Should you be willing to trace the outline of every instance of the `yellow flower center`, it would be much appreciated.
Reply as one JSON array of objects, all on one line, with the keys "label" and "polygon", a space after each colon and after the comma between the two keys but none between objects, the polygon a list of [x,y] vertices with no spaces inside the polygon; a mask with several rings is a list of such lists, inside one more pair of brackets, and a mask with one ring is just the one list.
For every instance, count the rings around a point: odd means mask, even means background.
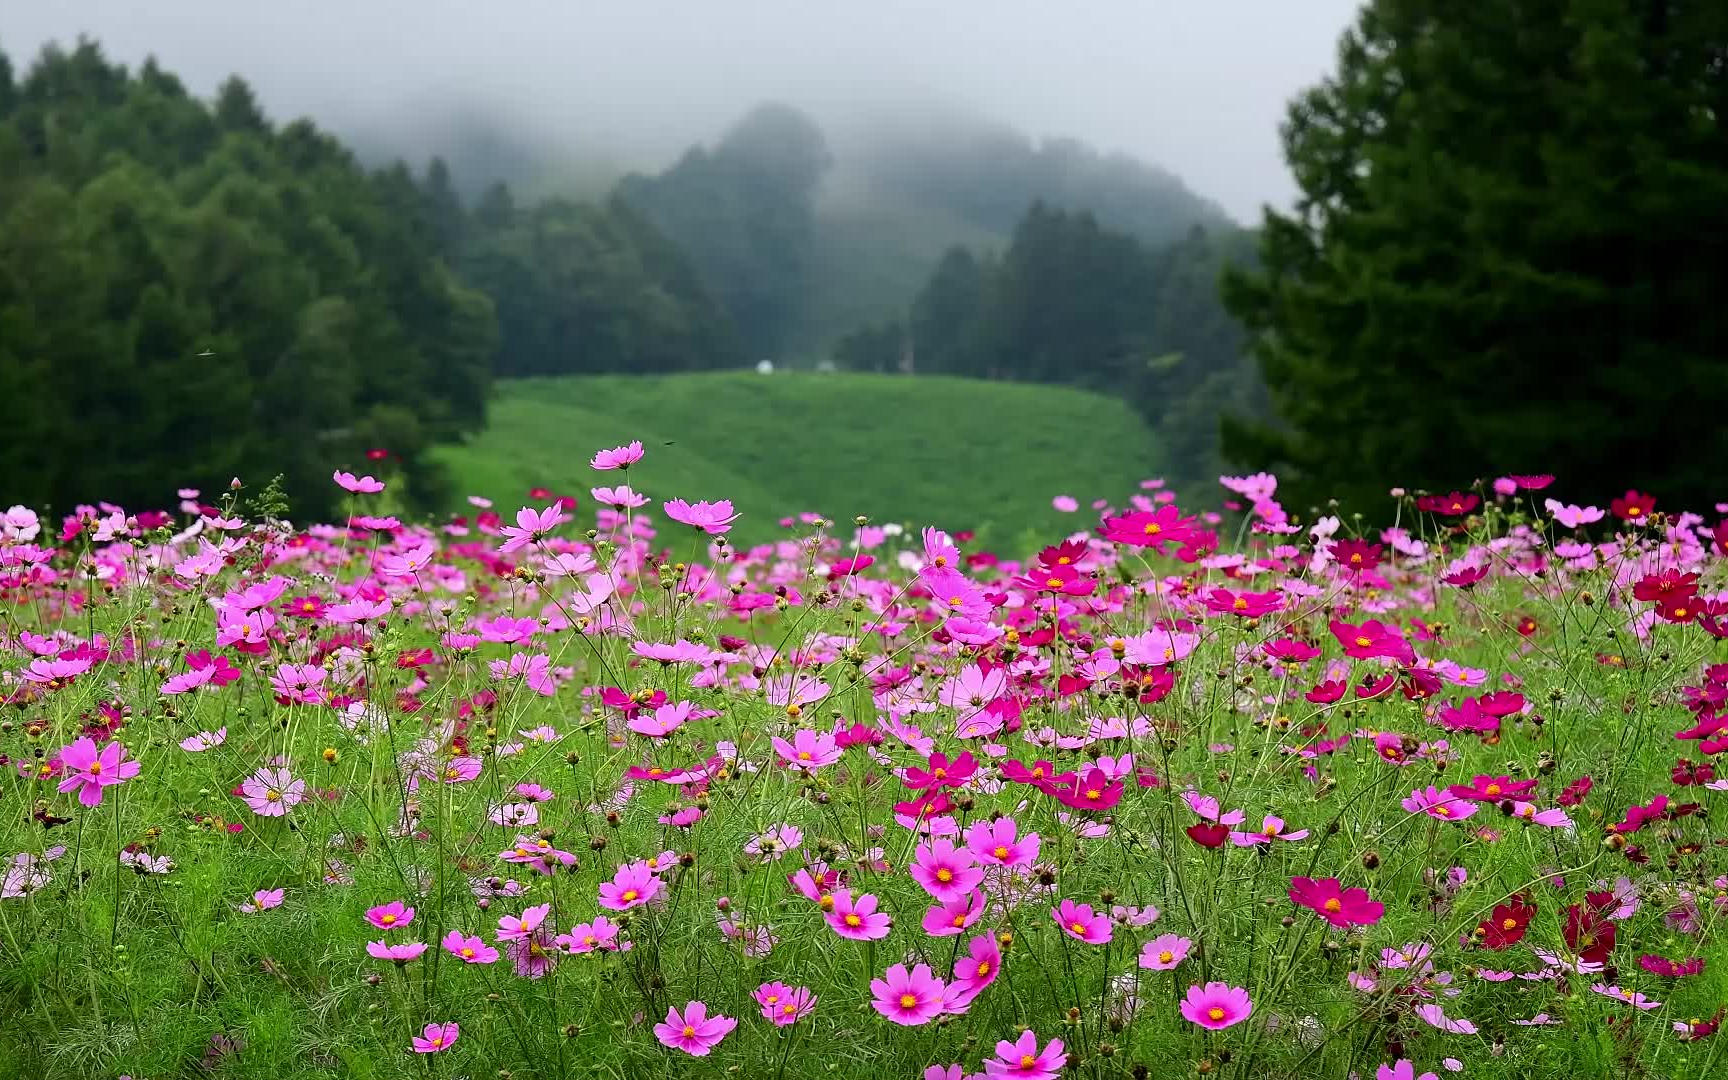
[{"label": "yellow flower center", "polygon": [[949,869],[944,867],[938,869],[935,875],[938,881],[945,883],[953,881],[953,872]]},{"label": "yellow flower center", "polygon": [[280,792],[274,789],[267,789],[265,797],[268,802],[279,802],[282,796]]},{"label": "yellow flower center", "polygon": [[800,751],[797,755],[798,759],[804,761],[812,760],[812,756],[810,752],[806,751]]},{"label": "yellow flower center", "polygon": [[1342,904],[1340,899],[1334,897],[1325,901],[1323,905],[1324,910],[1330,913],[1339,913],[1342,909]]},{"label": "yellow flower center", "polygon": [[1642,515],[1643,511],[1641,507],[1637,506],[1632,506],[1627,509],[1627,517],[1637,517]]},{"label": "yellow flower center", "polygon": [[1047,579],[1047,587],[1054,588],[1060,588],[1064,583],[1062,578],[1053,576]]},{"label": "yellow flower center", "polygon": [[1359,635],[1355,640],[1355,644],[1361,647],[1367,647],[1373,644],[1372,639],[1364,635]]},{"label": "yellow flower center", "polygon": [[1232,607],[1236,610],[1246,610],[1249,606],[1246,598],[1242,597],[1237,597],[1234,601]]},{"label": "yellow flower center", "polygon": [[945,779],[947,775],[945,768],[937,767],[932,772],[932,776],[936,779]]},{"label": "yellow flower center", "polygon": [[1270,837],[1278,835],[1279,830],[1279,826],[1274,824],[1268,824],[1263,829],[1263,835]]},{"label": "yellow flower center", "polygon": [[1452,812],[1448,804],[1440,804],[1434,807],[1434,812],[1441,817],[1449,817]]},{"label": "yellow flower center", "polygon": [[1155,522],[1149,522],[1144,528],[1144,535],[1159,535],[1162,531],[1161,525]]},{"label": "yellow flower center", "polygon": [[1034,1067],[1036,1060],[1032,1055],[1022,1055],[1018,1066],[1022,1069],[1028,1070]]},{"label": "yellow flower center", "polygon": [[638,897],[638,891],[634,889],[629,889],[622,894],[621,899],[627,902],[636,900]]},{"label": "yellow flower center", "polygon": [[845,915],[843,920],[848,927],[855,928],[862,925],[862,918],[858,915],[854,913],[849,913]]},{"label": "yellow flower center", "polygon": [[1085,798],[1089,800],[1097,800],[1101,798],[1102,792],[1097,789],[1089,789],[1085,791]]},{"label": "yellow flower center", "polygon": [[826,911],[831,910],[834,905],[834,897],[830,894],[824,894],[818,899],[817,903],[820,909]]},{"label": "yellow flower center", "polygon": [[682,1033],[683,1037],[688,1038],[695,1036],[695,1030],[694,1026],[686,1024],[683,1028]]},{"label": "yellow flower center", "polygon": [[1225,1017],[1225,1010],[1219,1007],[1214,1007],[1209,1009],[1207,1015],[1213,1022],[1222,1021]]},{"label": "yellow flower center", "polygon": [[1006,846],[998,845],[993,850],[994,857],[998,859],[1006,859],[1009,854],[1009,850]]},{"label": "yellow flower center", "polygon": [[1502,929],[1508,931],[1515,929],[1518,924],[1516,919],[1509,917],[1502,920]]},{"label": "yellow flower center", "polygon": [[795,1013],[797,1008],[795,1004],[789,1002],[783,1006],[781,1010],[783,1015],[791,1015]]},{"label": "yellow flower center", "polygon": [[901,995],[900,1004],[902,1008],[909,1009],[916,1007],[918,1000],[915,995],[909,993]]},{"label": "yellow flower center", "polygon": [[396,915],[387,913],[380,917],[380,921],[382,924],[387,926],[392,925],[398,920]]},{"label": "yellow flower center", "polygon": [[91,762],[88,768],[88,772],[92,775],[97,775],[101,774],[103,766],[100,760],[96,760]]},{"label": "yellow flower center", "polygon": [[1485,789],[1485,794],[1492,796],[1498,796],[1502,793],[1502,789],[1500,785],[1496,783],[1490,783]]},{"label": "yellow flower center", "polygon": [[475,955],[475,951],[469,947],[465,947],[460,950],[460,956],[466,959],[472,959]]},{"label": "yellow flower center", "polygon": [[441,1035],[435,1035],[429,1040],[431,1045],[435,1048],[441,1047],[443,1043],[443,1039]]},{"label": "yellow flower center", "polygon": [[991,964],[987,961],[980,961],[977,967],[976,976],[980,978],[987,976],[991,970]]},{"label": "yellow flower center", "polygon": [[1158,955],[1158,961],[1161,963],[1171,963],[1174,959],[1174,955],[1172,951],[1168,950],[1161,950]]},{"label": "yellow flower center", "polygon": [[1078,935],[1083,935],[1086,930],[1086,925],[1076,920],[1069,925],[1069,929],[1074,933]]}]

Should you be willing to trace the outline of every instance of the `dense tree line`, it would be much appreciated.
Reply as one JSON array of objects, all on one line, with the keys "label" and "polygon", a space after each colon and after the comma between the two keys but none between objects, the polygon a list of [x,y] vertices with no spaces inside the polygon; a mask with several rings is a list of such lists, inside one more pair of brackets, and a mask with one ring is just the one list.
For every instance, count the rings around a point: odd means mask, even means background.
[{"label": "dense tree line", "polygon": [[692,147],[674,166],[655,176],[632,174],[618,184],[617,199],[637,209],[689,254],[702,279],[731,317],[743,347],[751,357],[778,358],[797,308],[806,298],[806,273],[815,235],[814,203],[818,186],[831,161],[823,134],[807,116],[786,105],[768,104],[751,111],[712,148]]},{"label": "dense tree line", "polygon": [[1222,410],[1262,416],[1267,402],[1246,355],[1243,330],[1222,308],[1216,287],[1226,265],[1252,262],[1252,239],[1238,230],[1194,227],[1177,243],[1154,248],[1126,233],[1103,227],[1091,213],[1054,209],[1040,202],[1024,213],[1005,252],[980,256],[961,246],[948,251],[903,319],[864,327],[840,339],[833,352],[835,365],[858,370],[897,371],[1074,384],[1121,396],[1136,406],[1159,430],[1169,449],[1173,474],[1186,481],[1214,474],[1220,465],[1216,419]]},{"label": "dense tree line", "polygon": [[11,500],[69,508],[73,500],[107,499],[137,507],[166,505],[178,483],[212,488],[239,474],[259,483],[280,472],[308,510],[328,507],[333,466],[363,463],[368,447],[386,447],[399,454],[412,481],[429,486],[419,451],[481,424],[496,329],[490,300],[460,283],[409,223],[420,192],[405,171],[368,175],[338,142],[305,121],[272,127],[243,83],[228,81],[213,106],[200,102],[153,62],[131,75],[86,41],[71,51],[49,49],[21,79],[0,59],[0,380],[0,464]]},{"label": "dense tree line", "polygon": [[439,480],[422,451],[481,427],[492,374],[681,370],[742,362],[730,324],[678,249],[620,200],[596,206],[556,200],[522,208],[501,185],[467,209],[440,161],[419,177],[403,163],[370,172],[340,143],[305,120],[275,126],[240,79],[226,81],[213,103],[200,102],[152,60],[133,74],[85,40],[69,51],[51,47],[20,77],[0,53],[0,457],[10,500],[69,507],[74,500],[106,499],[130,506],[163,505],[180,483],[208,489],[237,474],[259,483],[281,472],[299,513],[327,513],[338,493],[328,479],[334,466],[362,465],[373,447],[390,450],[408,496],[426,504],[439,498]]},{"label": "dense tree line", "polygon": [[1483,0],[1469,5],[1416,0],[1374,0],[1342,41],[1336,74],[1294,101],[1283,130],[1285,152],[1302,193],[1294,212],[1266,214],[1258,268],[1232,278],[1229,304],[1253,328],[1261,364],[1285,424],[1277,429],[1234,426],[1229,445],[1246,463],[1281,467],[1312,496],[1354,495],[1364,510],[1392,484],[1449,488],[1502,473],[1552,471],[1584,499],[1636,487],[1660,493],[1664,506],[1705,510],[1728,494],[1722,470],[1728,451],[1728,304],[1728,5],[1667,0]]}]

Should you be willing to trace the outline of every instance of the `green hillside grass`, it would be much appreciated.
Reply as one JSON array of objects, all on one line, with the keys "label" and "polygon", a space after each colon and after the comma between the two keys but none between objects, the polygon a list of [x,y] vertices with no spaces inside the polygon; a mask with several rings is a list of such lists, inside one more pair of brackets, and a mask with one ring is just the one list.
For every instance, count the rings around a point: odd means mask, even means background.
[{"label": "green hillside grass", "polygon": [[[486,431],[466,445],[440,450],[457,495],[484,494],[508,514],[538,485],[588,501],[588,488],[621,479],[617,473],[597,474],[587,464],[594,450],[640,439],[648,455],[627,477],[631,486],[655,499],[730,499],[744,515],[734,535],[743,542],[779,536],[778,519],[810,509],[843,523],[862,513],[876,521],[979,530],[980,539],[1009,547],[1065,534],[1091,521],[1086,505],[1097,497],[1120,501],[1163,464],[1155,435],[1125,404],[1096,394],[1059,387],[887,375],[728,372],[649,377],[609,376],[513,380],[500,383]],[[1071,494],[1082,502],[1081,514],[1061,514],[1049,505],[1056,494]]]}]

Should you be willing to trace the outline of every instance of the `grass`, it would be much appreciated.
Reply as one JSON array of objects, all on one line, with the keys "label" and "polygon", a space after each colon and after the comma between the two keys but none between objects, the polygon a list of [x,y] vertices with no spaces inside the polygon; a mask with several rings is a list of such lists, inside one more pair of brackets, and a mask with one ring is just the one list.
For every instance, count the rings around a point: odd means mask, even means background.
[{"label": "grass", "polygon": [[649,455],[628,477],[632,486],[654,498],[731,499],[743,515],[735,536],[756,540],[778,535],[777,520],[807,510],[844,522],[861,513],[874,520],[978,530],[982,539],[1006,544],[1031,529],[1044,536],[1072,531],[1079,518],[1052,510],[1050,497],[1066,492],[1086,504],[1096,497],[1117,498],[1162,467],[1162,450],[1153,432],[1123,403],[1081,390],[936,377],[835,374],[732,372],[650,377],[567,377],[501,383],[488,430],[466,446],[440,451],[458,495],[483,494],[511,512],[536,485],[585,499],[590,486],[619,480],[587,468],[592,451],[640,438]]}]

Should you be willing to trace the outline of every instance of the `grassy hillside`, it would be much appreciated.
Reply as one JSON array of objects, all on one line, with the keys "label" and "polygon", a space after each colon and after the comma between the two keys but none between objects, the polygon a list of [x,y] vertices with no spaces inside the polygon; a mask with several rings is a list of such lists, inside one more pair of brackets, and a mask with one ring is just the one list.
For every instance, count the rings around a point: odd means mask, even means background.
[{"label": "grassy hillside", "polygon": [[[1016,547],[1029,529],[1044,538],[1083,527],[1092,520],[1084,505],[1101,496],[1119,500],[1162,466],[1161,447],[1139,417],[1117,400],[1065,388],[940,378],[839,374],[729,372],[651,377],[606,376],[516,380],[500,384],[487,431],[467,445],[441,451],[459,495],[484,494],[512,511],[535,485],[587,499],[588,487],[620,479],[587,467],[592,451],[640,438],[648,455],[627,477],[632,486],[653,498],[730,499],[744,513],[736,534],[743,541],[775,536],[778,519],[809,509],[843,522],[862,512],[874,520],[979,530],[981,538]],[[1061,514],[1049,506],[1056,494],[1070,494],[1082,501],[1081,514]]]}]

